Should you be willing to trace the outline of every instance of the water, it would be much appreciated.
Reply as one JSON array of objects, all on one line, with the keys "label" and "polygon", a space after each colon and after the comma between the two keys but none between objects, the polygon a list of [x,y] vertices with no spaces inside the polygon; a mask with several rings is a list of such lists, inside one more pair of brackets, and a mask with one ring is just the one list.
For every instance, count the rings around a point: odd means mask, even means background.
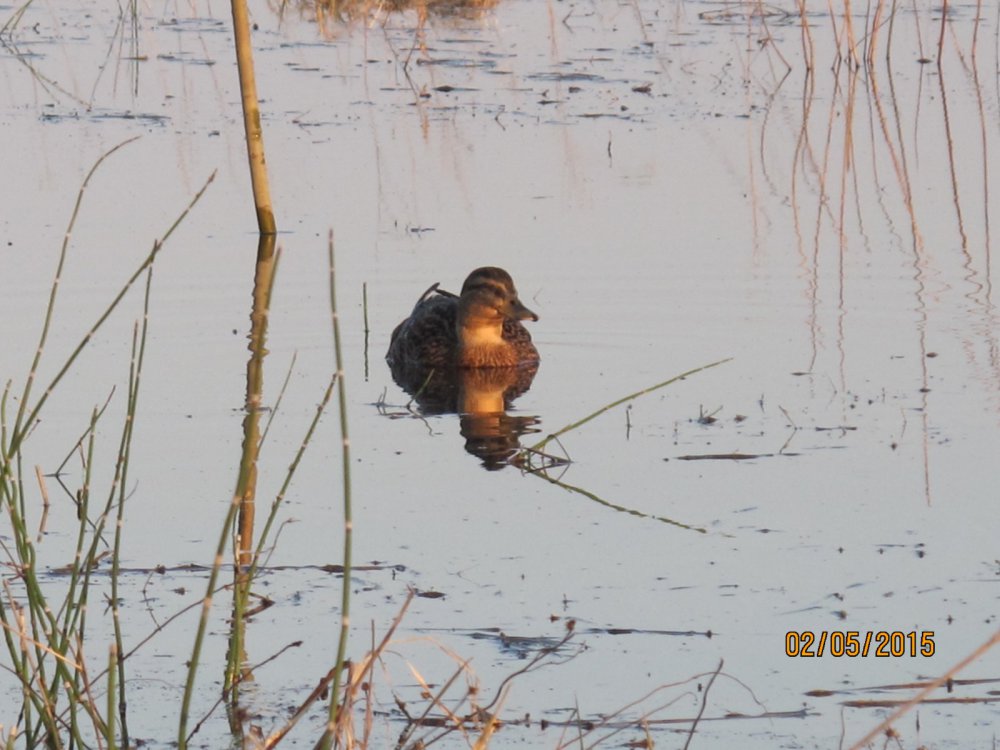
[{"label": "water", "polygon": [[[533,3],[514,0],[477,14],[431,18],[417,31],[414,13],[346,27],[256,3],[252,8],[258,81],[282,253],[270,322],[264,402],[272,407],[294,355],[296,363],[259,467],[261,505],[275,495],[333,369],[325,237],[334,228],[346,363],[356,538],[354,589],[350,653],[355,660],[390,626],[410,587],[444,597],[415,597],[375,678],[375,746],[389,746],[404,728],[393,694],[422,712],[418,678],[441,687],[467,658],[483,705],[531,658],[505,636],[559,640],[571,618],[577,633],[555,664],[514,679],[498,713],[509,722],[492,744],[554,748],[563,729],[538,723],[613,714],[629,725],[653,709],[651,735],[662,746],[680,746],[705,699],[694,742],[713,747],[841,747],[860,739],[889,712],[843,701],[911,698],[916,687],[889,688],[942,674],[997,631],[998,372],[991,227],[998,190],[997,10],[950,4],[941,65],[937,66],[938,10],[920,2],[880,28],[874,67],[854,74],[837,58],[827,6],[808,9],[809,49],[799,18],[706,3]],[[249,303],[256,242],[227,9],[202,4],[141,7],[136,50],[111,5],[28,5],[0,60],[5,136],[0,314],[6,323],[0,373],[20,394],[38,336],[57,253],[81,180],[103,151],[141,134],[98,169],[84,196],[40,377],[44,384],[212,171],[217,179],[169,241],[156,265],[123,551],[126,640],[135,644],[169,616],[202,598],[209,565],[234,485],[240,447]],[[732,360],[613,409],[560,439],[573,463],[550,476],[582,493],[510,467],[488,473],[467,449],[457,415],[414,416],[382,359],[392,329],[433,281],[455,292],[473,267],[503,265],[540,321],[530,324],[543,364],[510,414],[539,419],[540,438],[623,396],[716,360]],[[341,579],[320,567],[341,562],[340,436],[335,408],[329,411],[291,487],[260,592],[276,602],[251,622],[247,661],[256,664],[300,640],[256,672],[244,695],[252,723],[273,732],[334,663]],[[122,412],[132,326],[143,301],[133,292],[54,393],[26,449],[26,465],[54,471],[116,385],[102,425],[96,486],[106,494]],[[173,741],[196,612],[183,615],[130,657],[130,731],[158,747]],[[904,747],[990,747],[996,730],[995,682],[934,694],[976,702],[925,704],[896,725]],[[934,657],[788,658],[787,631],[934,632]],[[228,614],[219,594],[194,704],[200,719],[218,698]],[[52,569],[71,560],[76,509],[50,486],[54,501],[39,554]],[[192,741],[208,748],[227,743],[226,718],[217,709]],[[92,660],[103,663],[109,616],[93,606]],[[957,677],[996,680],[998,654],[989,651]],[[323,714],[315,710],[284,742],[311,747]],[[10,699],[0,724],[16,725],[18,701]],[[367,285],[369,337],[365,337],[361,287]],[[645,737],[632,726],[609,744]],[[69,486],[80,484],[79,462],[69,463]]]}]

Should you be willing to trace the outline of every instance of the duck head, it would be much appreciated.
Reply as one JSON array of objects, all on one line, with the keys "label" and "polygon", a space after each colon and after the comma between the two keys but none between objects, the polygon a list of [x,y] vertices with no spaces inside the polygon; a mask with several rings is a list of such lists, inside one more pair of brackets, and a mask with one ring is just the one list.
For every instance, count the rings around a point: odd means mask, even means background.
[{"label": "duck head", "polygon": [[481,324],[502,325],[503,319],[518,321],[523,320],[538,321],[538,316],[524,305],[519,299],[511,276],[499,267],[483,267],[475,270],[466,278],[461,291],[459,303],[459,325],[464,326],[463,320],[467,321],[474,320]]}]

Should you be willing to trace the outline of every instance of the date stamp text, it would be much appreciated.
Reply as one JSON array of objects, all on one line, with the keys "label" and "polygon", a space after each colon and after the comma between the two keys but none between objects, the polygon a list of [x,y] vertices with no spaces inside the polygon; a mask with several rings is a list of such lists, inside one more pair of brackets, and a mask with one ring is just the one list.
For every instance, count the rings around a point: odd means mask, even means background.
[{"label": "date stamp text", "polygon": [[788,657],[866,657],[871,656],[884,658],[895,657],[931,657],[935,654],[934,631],[787,631],[785,639],[785,652]]}]

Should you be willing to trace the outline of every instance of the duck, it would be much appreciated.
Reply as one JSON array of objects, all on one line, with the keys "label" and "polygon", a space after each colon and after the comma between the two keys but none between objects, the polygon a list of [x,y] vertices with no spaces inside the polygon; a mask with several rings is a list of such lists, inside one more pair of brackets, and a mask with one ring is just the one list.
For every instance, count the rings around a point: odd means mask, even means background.
[{"label": "duck", "polygon": [[410,315],[393,330],[386,358],[393,370],[412,368],[457,369],[515,367],[537,365],[540,359],[529,332],[521,322],[525,320],[538,321],[539,317],[520,301],[513,280],[508,272],[498,267],[488,266],[475,269],[467,276],[459,295],[440,289],[438,283],[433,284],[419,299]]}]

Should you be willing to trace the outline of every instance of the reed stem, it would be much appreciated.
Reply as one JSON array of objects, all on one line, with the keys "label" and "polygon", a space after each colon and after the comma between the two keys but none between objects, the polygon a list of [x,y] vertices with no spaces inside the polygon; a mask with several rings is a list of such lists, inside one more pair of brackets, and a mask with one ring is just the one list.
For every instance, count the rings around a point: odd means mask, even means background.
[{"label": "reed stem", "polygon": [[352,570],[352,503],[350,473],[350,447],[347,418],[346,390],[344,382],[344,372],[338,310],[337,305],[333,233],[331,229],[328,244],[328,259],[330,279],[330,304],[337,373],[338,396],[342,445],[342,465],[344,528],[343,570],[341,605],[341,624],[326,728],[318,746],[324,750],[328,750],[332,745],[340,715],[340,701],[341,679],[345,661],[350,622],[350,590]]},{"label": "reed stem", "polygon": [[245,0],[231,0],[231,9],[233,20],[236,57],[239,76],[246,142],[253,194],[259,231],[263,235],[276,235],[276,226],[271,199],[265,158],[259,101],[257,96],[248,10]]},{"label": "reed stem", "polygon": [[621,398],[593,412],[587,416],[566,426],[532,446],[528,450],[537,452],[542,450],[550,441],[587,423],[601,414],[615,407],[681,380],[689,376],[725,363],[733,358],[727,358],[684,372],[669,379]]}]

